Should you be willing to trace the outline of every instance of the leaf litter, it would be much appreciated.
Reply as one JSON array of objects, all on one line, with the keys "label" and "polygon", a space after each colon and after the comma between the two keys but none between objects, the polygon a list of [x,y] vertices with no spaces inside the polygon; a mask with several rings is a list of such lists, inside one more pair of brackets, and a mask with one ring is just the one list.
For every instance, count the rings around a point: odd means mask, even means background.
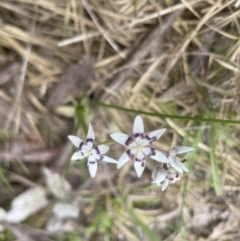
[{"label": "leaf litter", "polygon": [[66,97],[70,96],[74,96],[78,94],[86,88],[89,87],[93,79],[93,60],[90,56],[86,56],[76,64],[74,64],[68,68],[64,74],[61,77],[57,84],[52,91],[47,102],[47,106],[50,108],[53,108],[63,102]]}]

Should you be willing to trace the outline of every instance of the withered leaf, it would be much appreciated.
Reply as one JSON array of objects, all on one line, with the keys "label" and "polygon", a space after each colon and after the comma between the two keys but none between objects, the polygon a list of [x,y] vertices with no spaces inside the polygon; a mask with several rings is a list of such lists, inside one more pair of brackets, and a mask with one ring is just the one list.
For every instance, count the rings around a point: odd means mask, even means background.
[{"label": "withered leaf", "polygon": [[1,85],[9,81],[20,69],[20,64],[17,62],[10,64],[2,70],[0,72],[0,85]]},{"label": "withered leaf", "polygon": [[93,77],[93,60],[90,56],[85,56],[80,62],[69,67],[66,71],[61,77],[58,83],[51,93],[49,98],[47,102],[47,107],[52,108],[53,108],[59,104],[60,104],[62,100],[68,96],[77,94],[82,90],[91,84]]},{"label": "withered leaf", "polygon": [[46,163],[49,161],[50,161],[58,155],[61,148],[59,147],[55,147],[53,148],[45,149],[29,151],[30,152],[17,153],[1,150],[0,151],[0,157],[1,161],[13,161],[17,159],[18,158],[24,162],[33,163]]}]

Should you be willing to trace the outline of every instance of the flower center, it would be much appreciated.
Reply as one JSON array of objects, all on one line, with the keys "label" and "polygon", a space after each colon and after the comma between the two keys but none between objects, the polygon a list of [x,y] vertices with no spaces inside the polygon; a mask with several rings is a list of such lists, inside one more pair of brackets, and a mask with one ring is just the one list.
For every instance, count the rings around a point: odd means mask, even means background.
[{"label": "flower center", "polygon": [[91,150],[87,151],[87,156],[93,155],[92,148]]},{"label": "flower center", "polygon": [[141,144],[137,144],[137,151],[142,152],[143,150],[143,146]]}]

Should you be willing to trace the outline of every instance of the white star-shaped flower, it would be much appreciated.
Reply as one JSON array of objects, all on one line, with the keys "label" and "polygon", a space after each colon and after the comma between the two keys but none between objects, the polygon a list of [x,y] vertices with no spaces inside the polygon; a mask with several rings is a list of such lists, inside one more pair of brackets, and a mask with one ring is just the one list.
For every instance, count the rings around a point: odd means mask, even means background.
[{"label": "white star-shaped flower", "polygon": [[89,122],[89,125],[86,142],[84,144],[84,141],[80,138],[76,136],[69,135],[68,137],[73,144],[78,148],[76,152],[72,155],[71,159],[72,161],[76,161],[84,158],[88,158],[88,166],[90,174],[93,178],[96,174],[98,165],[101,161],[112,163],[117,163],[117,161],[109,157],[102,155],[105,154],[109,149],[109,147],[105,145],[100,145],[93,148],[94,140],[95,142],[95,136],[91,125]]},{"label": "white star-shaped flower", "polygon": [[167,153],[157,150],[149,146],[152,143],[160,138],[166,129],[161,129],[151,132],[147,134],[144,134],[144,127],[142,118],[140,116],[136,116],[133,126],[133,137],[123,133],[115,133],[110,135],[112,139],[128,148],[127,151],[122,154],[118,161],[117,168],[120,168],[130,160],[134,160],[134,165],[136,172],[139,178],[141,176],[145,167],[145,155],[156,161],[164,163],[170,163],[167,157]]},{"label": "white star-shaped flower", "polygon": [[170,167],[166,164],[162,164],[164,165],[161,167],[156,167],[153,172],[152,175],[153,182],[151,183],[155,183],[159,186],[161,186],[161,190],[164,191],[170,183],[175,183],[175,182],[180,180],[180,178],[179,174],[175,172],[172,168],[168,168]]},{"label": "white star-shaped flower", "polygon": [[186,166],[182,163],[181,159],[176,156],[179,154],[185,153],[191,151],[192,151],[195,149],[191,147],[182,146],[178,146],[173,148],[168,151],[168,158],[170,166],[174,168],[177,171],[181,173],[189,171]]}]

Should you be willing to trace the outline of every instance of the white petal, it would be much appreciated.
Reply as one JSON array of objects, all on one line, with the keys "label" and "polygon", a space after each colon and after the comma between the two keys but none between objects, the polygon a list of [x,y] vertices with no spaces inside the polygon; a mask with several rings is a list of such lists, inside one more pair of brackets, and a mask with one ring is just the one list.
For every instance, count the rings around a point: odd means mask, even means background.
[{"label": "white petal", "polygon": [[120,168],[128,162],[131,158],[127,152],[124,152],[121,156],[118,161],[117,168],[118,170]]},{"label": "white petal", "polygon": [[90,147],[84,144],[82,145],[81,146],[81,151],[84,153],[86,153],[90,151],[92,149]]},{"label": "white petal", "polygon": [[164,128],[162,129],[156,130],[151,132],[147,134],[147,138],[148,136],[150,139],[154,139],[158,140],[166,130],[166,128]]},{"label": "white petal", "polygon": [[181,146],[177,146],[173,148],[169,151],[170,155],[174,154],[173,155],[181,154],[187,152],[192,151],[195,149],[191,147]]},{"label": "white petal", "polygon": [[76,152],[72,155],[71,159],[72,161],[76,161],[84,158],[84,157],[81,152]]},{"label": "white petal", "polygon": [[95,138],[95,136],[93,130],[93,129],[90,123],[89,122],[89,126],[88,130],[86,143],[89,148],[92,148]]},{"label": "white petal", "polygon": [[169,181],[169,183],[174,183],[179,180],[179,175],[175,174],[177,173],[172,173],[168,172],[167,177]]},{"label": "white petal", "polygon": [[[154,149],[154,153],[151,155],[149,155],[150,158],[156,161],[163,163],[169,163],[169,159],[164,155],[164,153],[158,150]],[[145,151],[146,146],[145,148],[144,146],[143,151]]]},{"label": "white petal", "polygon": [[141,151],[137,151],[135,159],[138,159],[140,161],[144,161],[144,153]]},{"label": "white petal", "polygon": [[89,156],[88,161],[88,165],[89,171],[91,176],[94,177],[96,174],[97,170],[97,166],[98,166],[97,162],[93,156]]},{"label": "white petal", "polygon": [[168,173],[167,178],[169,179],[169,183],[175,183],[180,180],[180,176],[179,176],[177,172],[177,174],[175,173]]},{"label": "white petal", "polygon": [[152,155],[155,153],[155,149],[154,149],[150,147],[143,147],[142,150],[145,155],[150,157]]},{"label": "white petal", "polygon": [[78,148],[80,148],[81,144],[82,146],[84,142],[83,142],[81,138],[77,137],[78,136],[69,135],[68,137],[69,139],[73,144],[74,145]]},{"label": "white petal", "polygon": [[94,149],[96,152],[96,154],[105,154],[109,149],[109,147],[105,145],[100,145],[94,148]]},{"label": "white petal", "polygon": [[175,163],[180,167],[182,171],[187,172],[189,172],[188,168],[179,160],[178,159],[177,157],[175,160]]},{"label": "white petal", "polygon": [[118,143],[125,146],[136,146],[136,145],[131,137],[126,134],[122,133],[114,133],[110,135],[111,138]]},{"label": "white petal", "polygon": [[155,167],[152,173],[151,177],[153,180],[153,182],[155,182],[157,174],[160,169],[160,167],[156,167],[156,169]]},{"label": "white petal", "polygon": [[169,181],[170,180],[166,179],[165,180],[161,187],[161,190],[164,191],[167,187],[169,183]]},{"label": "white petal", "polygon": [[160,184],[166,179],[167,175],[167,171],[163,169],[162,169],[160,170],[159,170],[156,176],[156,178],[155,182],[159,184]]},{"label": "white petal", "polygon": [[145,167],[145,163],[144,162],[134,161],[134,166],[138,177],[142,177],[141,176],[143,172]]},{"label": "white petal", "polygon": [[175,176],[175,182],[180,180],[181,178],[181,176],[179,174]]},{"label": "white petal", "polygon": [[103,158],[101,160],[105,162],[117,164],[118,162],[115,160],[107,156],[100,156]]},{"label": "white petal", "polygon": [[178,165],[179,163],[180,162],[176,163],[176,158],[172,158],[170,155],[169,157],[168,160],[169,158],[169,163],[171,166],[172,167],[177,171],[181,173],[183,173],[181,166]]},{"label": "white petal", "polygon": [[134,121],[133,128],[133,133],[134,135],[139,134],[143,134],[144,132],[144,128],[143,121],[141,117],[141,116],[138,115],[138,117],[137,115]]}]

